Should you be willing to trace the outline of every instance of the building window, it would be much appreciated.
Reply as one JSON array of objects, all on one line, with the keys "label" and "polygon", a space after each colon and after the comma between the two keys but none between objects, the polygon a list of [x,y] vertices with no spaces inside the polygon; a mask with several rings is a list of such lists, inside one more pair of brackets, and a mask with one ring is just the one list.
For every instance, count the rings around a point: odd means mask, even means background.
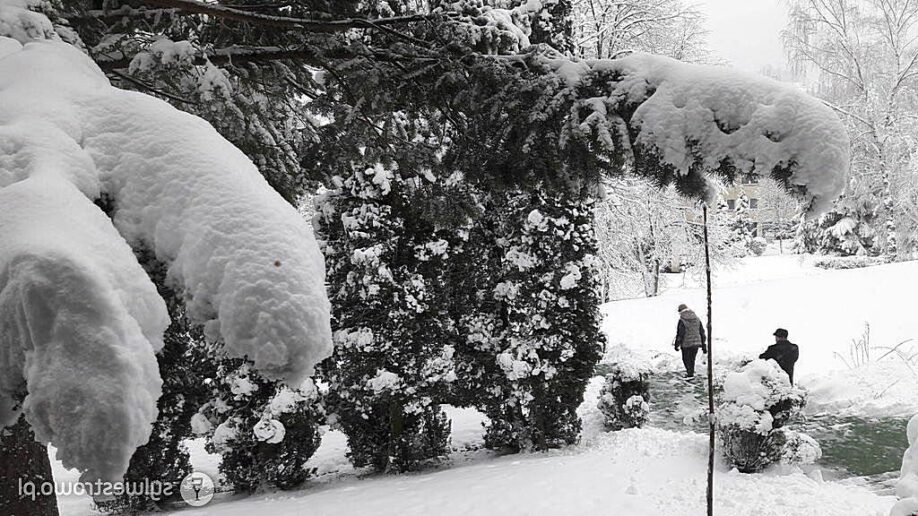
[{"label": "building window", "polygon": [[728,199],[727,202],[728,209],[731,211],[735,210],[736,201],[733,199]]},{"label": "building window", "polygon": [[753,209],[757,209],[758,207],[758,199],[755,198],[751,198],[750,201],[750,208]]}]

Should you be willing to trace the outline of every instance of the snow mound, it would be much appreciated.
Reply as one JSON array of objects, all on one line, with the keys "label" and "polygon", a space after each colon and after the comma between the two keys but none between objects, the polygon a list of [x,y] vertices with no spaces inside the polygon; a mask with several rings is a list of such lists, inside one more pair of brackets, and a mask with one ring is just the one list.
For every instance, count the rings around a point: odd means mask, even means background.
[{"label": "snow mound", "polygon": [[918,415],[914,415],[907,425],[907,434],[909,447],[904,454],[899,480],[896,485],[896,495],[901,499],[894,507],[890,516],[910,516],[918,512]]},{"label": "snow mound", "polygon": [[627,126],[638,132],[630,144],[652,150],[684,176],[700,163],[703,170],[715,170],[727,159],[742,173],[773,174],[780,178],[786,177],[790,186],[800,189],[814,214],[827,210],[846,185],[849,166],[849,140],[845,128],[833,111],[795,86],[721,67],[687,64],[668,58],[639,52],[614,60],[571,61],[566,59],[546,59],[546,63],[571,86],[583,86],[596,78],[608,91],[608,96],[586,99],[581,103],[596,113],[582,121],[589,126],[598,122],[600,133],[608,135],[623,131],[620,120],[605,121],[607,113],[624,111],[625,105],[636,108]]},{"label": "snow mound", "polygon": [[[7,36],[23,44],[35,40],[55,40],[59,39],[58,35],[50,21],[47,17],[39,13],[30,11],[28,7],[33,6],[40,7],[41,0],[1,0],[0,5],[0,35]],[[0,45],[0,56],[3,56],[3,45]]]},{"label": "snow mound", "polygon": [[[185,297],[189,316],[203,324],[208,338],[221,341],[228,356],[249,358],[264,376],[297,385],[313,373],[314,365],[331,353],[330,306],[324,289],[324,261],[308,224],[269,186],[252,163],[205,122],[146,95],[113,88],[96,65],[76,48],[58,41],[46,17],[26,10],[27,0],[0,0],[0,206],[0,308],[0,426],[15,421],[18,397],[28,392],[22,408],[40,440],[55,444],[65,465],[83,469],[85,478],[119,480],[134,449],[147,440],[161,386],[155,356],[168,320],[164,303],[130,250],[152,254],[167,267],[167,282]],[[109,210],[110,219],[93,201]]]}]

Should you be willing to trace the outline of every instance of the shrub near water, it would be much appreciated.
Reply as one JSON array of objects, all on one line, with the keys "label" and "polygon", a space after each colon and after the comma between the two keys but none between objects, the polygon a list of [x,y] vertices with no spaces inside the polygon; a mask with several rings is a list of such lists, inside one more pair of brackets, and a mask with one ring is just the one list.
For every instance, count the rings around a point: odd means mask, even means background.
[{"label": "shrub near water", "polygon": [[604,424],[607,430],[620,430],[626,428],[640,428],[647,420],[649,413],[649,370],[638,366],[615,364],[605,378],[605,383],[600,394],[598,407],[604,416]]},{"label": "shrub near water", "polygon": [[744,366],[739,372],[729,373],[725,378],[717,415],[717,429],[726,462],[745,473],[759,472],[769,465],[776,462],[794,463],[810,463],[822,456],[818,443],[808,436],[782,428],[805,406],[806,396],[803,390],[791,385],[787,376],[773,361],[756,360]]}]

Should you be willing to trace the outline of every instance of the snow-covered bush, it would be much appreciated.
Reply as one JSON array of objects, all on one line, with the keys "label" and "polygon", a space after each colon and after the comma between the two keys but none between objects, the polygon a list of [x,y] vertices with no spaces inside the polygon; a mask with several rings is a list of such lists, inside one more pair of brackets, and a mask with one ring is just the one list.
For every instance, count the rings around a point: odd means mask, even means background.
[{"label": "snow-covered bush", "polygon": [[909,447],[904,454],[899,479],[896,485],[896,495],[899,499],[889,516],[918,516],[918,415],[912,417],[907,426],[907,435]]},{"label": "snow-covered bush", "polygon": [[841,197],[831,210],[812,221],[798,221],[796,243],[797,251],[824,255],[875,257],[883,254],[884,242],[878,230],[882,225],[880,214],[880,200],[868,192],[856,193],[850,190],[845,196]]},{"label": "snow-covered bush", "polygon": [[812,444],[816,442],[801,434],[780,431],[785,424],[802,410],[806,400],[805,391],[791,385],[787,376],[773,361],[756,360],[744,366],[740,371],[726,374],[716,414],[716,424],[725,460],[742,472],[759,472],[771,463],[798,457],[804,459],[813,456]]},{"label": "snow-covered bush", "polygon": [[767,242],[765,238],[756,236],[750,239],[747,245],[751,253],[756,256],[760,256],[766,251],[767,247]]},{"label": "snow-covered bush", "polygon": [[[330,384],[329,409],[349,438],[353,463],[383,469],[408,470],[445,454],[449,425],[439,408],[440,402],[477,407],[488,415],[486,445],[507,450],[551,447],[576,441],[581,426],[576,413],[592,368],[599,356],[598,299],[591,269],[595,265],[590,206],[585,202],[516,190],[485,195],[458,175],[440,179],[432,176],[405,178],[394,171],[379,166],[354,172],[334,191],[319,198],[318,223],[324,238],[335,317],[335,354],[323,370]],[[475,215],[465,216],[451,204],[463,198]]]},{"label": "snow-covered bush", "polygon": [[448,292],[448,260],[454,253],[447,232],[438,232],[425,213],[422,190],[433,186],[427,178],[402,178],[398,172],[378,166],[352,172],[350,176],[341,180],[339,188],[317,198],[317,223],[323,239],[332,301],[335,307],[334,326],[335,351],[323,367],[323,374],[329,385],[328,407],[338,425],[348,437],[351,461],[358,466],[372,466],[378,470],[402,471],[414,469],[428,461],[445,456],[448,444],[449,423],[439,406],[455,378]]},{"label": "snow-covered bush", "polygon": [[306,379],[296,390],[274,381],[270,381],[259,375],[250,362],[238,359],[224,359],[219,365],[209,384],[212,388],[214,399],[206,404],[191,420],[193,432],[207,437],[206,450],[221,455],[220,471],[236,492],[250,492],[263,487],[286,489],[295,488],[305,481],[310,473],[304,466],[320,444],[321,438],[319,427],[324,421],[324,411],[318,390],[312,379]]},{"label": "snow-covered bush", "polygon": [[649,404],[650,398],[648,377],[650,373],[649,369],[627,364],[614,364],[610,372],[605,376],[605,382],[601,391],[598,406],[604,417],[604,425],[609,430],[620,430],[626,428],[639,428],[646,422],[650,409]]}]

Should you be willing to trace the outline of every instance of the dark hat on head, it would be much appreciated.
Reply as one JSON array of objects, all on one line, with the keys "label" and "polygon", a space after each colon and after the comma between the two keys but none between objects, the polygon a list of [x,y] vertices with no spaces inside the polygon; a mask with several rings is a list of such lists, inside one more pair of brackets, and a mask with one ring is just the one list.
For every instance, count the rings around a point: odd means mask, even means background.
[{"label": "dark hat on head", "polygon": [[780,338],[785,338],[785,340],[788,336],[788,332],[787,330],[782,328],[777,328],[773,334],[773,335]]},{"label": "dark hat on head", "polygon": [[688,307],[685,303],[679,305],[677,310],[680,312],[681,312],[684,310],[688,309]]}]

